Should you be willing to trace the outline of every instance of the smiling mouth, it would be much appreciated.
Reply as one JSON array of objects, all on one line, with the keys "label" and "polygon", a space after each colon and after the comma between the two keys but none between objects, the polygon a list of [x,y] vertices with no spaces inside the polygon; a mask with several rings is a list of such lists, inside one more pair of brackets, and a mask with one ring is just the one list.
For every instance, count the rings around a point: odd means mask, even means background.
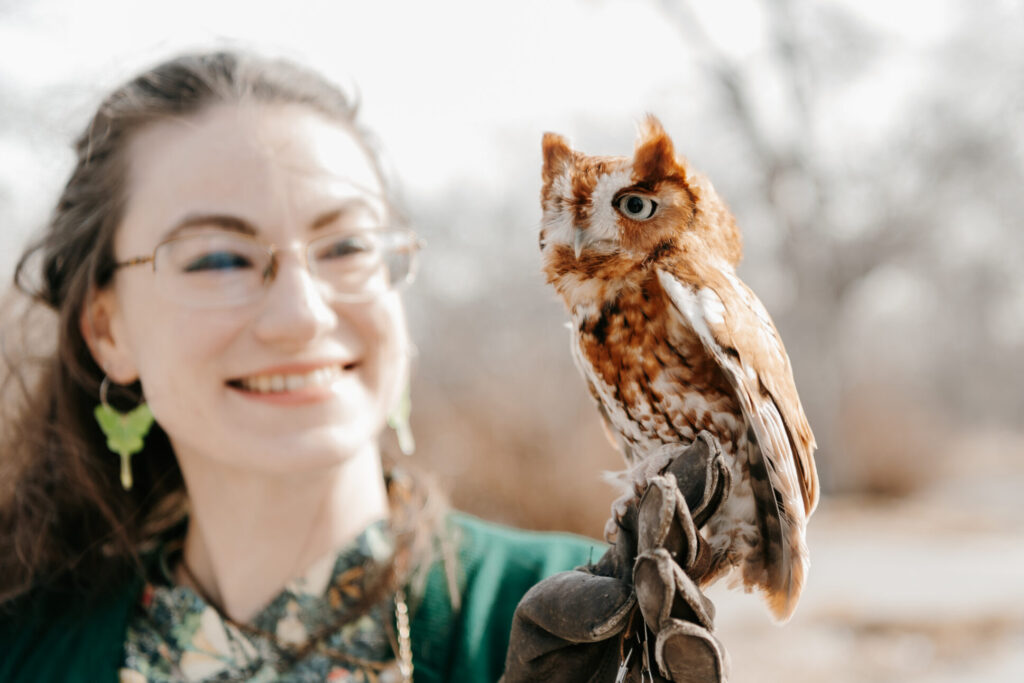
[{"label": "smiling mouth", "polygon": [[277,394],[294,392],[306,389],[327,388],[342,376],[344,372],[357,368],[357,362],[349,363],[322,367],[303,373],[280,373],[255,375],[230,380],[226,383],[233,388],[252,393],[263,394]]}]

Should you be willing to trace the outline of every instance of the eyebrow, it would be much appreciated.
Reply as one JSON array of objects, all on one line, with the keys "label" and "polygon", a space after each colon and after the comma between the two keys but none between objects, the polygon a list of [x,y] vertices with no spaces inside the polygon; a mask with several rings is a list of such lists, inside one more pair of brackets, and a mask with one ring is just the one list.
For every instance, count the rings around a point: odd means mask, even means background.
[{"label": "eyebrow", "polygon": [[226,214],[212,214],[198,213],[196,214],[188,214],[163,235],[161,242],[171,240],[190,228],[204,226],[217,227],[221,229],[247,235],[254,236],[258,233],[255,228],[245,220],[239,217]]},{"label": "eyebrow", "polygon": [[[179,221],[165,233],[161,241],[167,241],[176,237],[190,228],[201,227],[215,227],[225,230],[251,236],[258,236],[258,231],[251,223],[240,217],[228,214],[210,213],[193,213],[187,215]],[[361,210],[368,209],[377,217],[378,213],[372,204],[362,199],[354,199],[344,203],[340,206],[325,212],[316,217],[309,225],[314,232],[334,223],[347,214],[355,213]]]}]

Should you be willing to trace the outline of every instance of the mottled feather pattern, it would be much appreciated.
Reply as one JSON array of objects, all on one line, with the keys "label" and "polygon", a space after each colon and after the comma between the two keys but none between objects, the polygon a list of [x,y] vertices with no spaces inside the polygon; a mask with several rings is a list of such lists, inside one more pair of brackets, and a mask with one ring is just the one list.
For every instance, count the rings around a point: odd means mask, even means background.
[{"label": "mottled feather pattern", "polygon": [[593,157],[571,149],[562,136],[545,134],[540,245],[547,277],[571,312],[572,355],[629,467],[623,478],[626,494],[615,504],[621,507],[646,481],[665,457],[706,429],[719,441],[734,476],[727,500],[703,530],[715,554],[712,570],[701,582],[707,584],[734,569],[743,586],[762,589],[775,616],[785,620],[795,607],[806,575],[808,555],[804,539],[806,521],[816,504],[818,487],[813,459],[814,441],[796,392],[788,357],[766,309],[734,272],[742,252],[739,227],[709,182],[675,157],[672,142],[653,116],[644,120],[633,157]]}]

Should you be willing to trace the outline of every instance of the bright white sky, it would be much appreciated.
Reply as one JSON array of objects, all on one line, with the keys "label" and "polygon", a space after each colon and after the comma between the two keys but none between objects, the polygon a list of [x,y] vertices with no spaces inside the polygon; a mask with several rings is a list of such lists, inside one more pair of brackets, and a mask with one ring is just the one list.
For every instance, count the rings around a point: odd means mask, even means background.
[{"label": "bright white sky", "polygon": [[[69,140],[82,128],[101,94],[148,65],[184,49],[233,44],[298,58],[340,81],[355,80],[364,96],[363,120],[378,133],[409,195],[424,195],[453,182],[468,179],[495,187],[502,185],[502,163],[479,163],[512,149],[539,158],[539,133],[551,129],[574,136],[579,120],[604,121],[621,136],[623,150],[631,148],[634,121],[647,110],[666,110],[666,98],[685,103],[687,83],[694,83],[698,67],[655,0],[518,0],[511,2],[468,0],[233,2],[194,0],[156,3],[133,0],[0,0],[0,93],[10,93],[15,106],[28,109],[32,128],[0,130],[0,191],[6,188],[16,198],[5,221],[16,228],[0,237],[0,248],[19,243],[47,211],[70,165]],[[947,3],[918,0],[842,0],[881,30],[924,41],[941,36],[952,20]],[[711,36],[737,58],[748,56],[760,47],[763,20],[757,0],[701,0],[695,3]]]}]

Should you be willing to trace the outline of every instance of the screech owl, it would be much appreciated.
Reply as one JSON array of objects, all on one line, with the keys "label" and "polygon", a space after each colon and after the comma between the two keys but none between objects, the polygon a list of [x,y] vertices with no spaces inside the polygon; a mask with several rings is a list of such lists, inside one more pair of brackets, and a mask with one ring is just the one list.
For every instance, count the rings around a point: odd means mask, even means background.
[{"label": "screech owl", "polygon": [[718,439],[733,477],[728,498],[703,531],[713,553],[712,571],[701,581],[704,586],[735,569],[745,588],[760,588],[777,620],[789,619],[797,603],[809,564],[805,538],[806,521],[817,504],[818,484],[813,457],[815,442],[796,391],[789,360],[775,326],[758,298],[735,274],[741,255],[741,236],[733,216],[708,181],[675,155],[673,144],[657,119],[650,115],[642,122],[633,157],[587,156],[572,149],[564,137],[548,132],[543,139],[541,252],[547,279],[562,297],[571,315],[571,351],[617,444],[634,472],[643,471],[642,462],[671,444],[689,444],[702,429]]}]

